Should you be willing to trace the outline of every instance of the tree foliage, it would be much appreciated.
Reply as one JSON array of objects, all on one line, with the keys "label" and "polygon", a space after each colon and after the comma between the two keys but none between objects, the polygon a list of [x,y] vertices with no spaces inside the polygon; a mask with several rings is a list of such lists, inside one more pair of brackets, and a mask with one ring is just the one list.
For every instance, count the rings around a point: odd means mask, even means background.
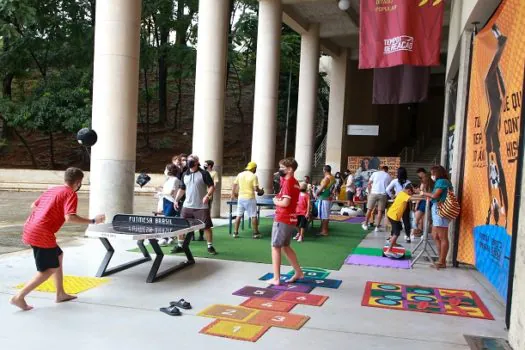
[{"label": "tree foliage", "polygon": [[[0,99],[0,120],[16,134],[31,154],[30,142],[26,140],[28,132],[36,132],[49,138],[50,153],[53,158],[54,135],[61,134],[71,135],[80,128],[89,125],[91,117],[95,14],[96,0],[0,0],[0,77],[2,84]],[[198,20],[198,0],[142,0],[142,10],[139,107],[139,129],[146,141],[146,147],[154,147],[150,139],[151,130],[173,130],[180,128],[184,107],[194,102],[187,97],[187,90],[192,91],[194,85]],[[250,133],[249,122],[252,111],[243,109],[242,98],[248,88],[253,91],[257,50],[258,0],[232,0],[231,9],[228,61],[228,90],[234,92],[240,123],[240,139],[245,143],[245,135]],[[292,102],[290,129],[294,130],[300,50],[300,36],[283,24],[281,47],[282,55],[279,106],[279,121],[282,127],[288,113],[287,104],[289,89]],[[292,84],[290,90],[288,85],[291,74]],[[243,145],[242,149],[249,149],[248,145]],[[34,166],[38,165],[33,155]]]}]

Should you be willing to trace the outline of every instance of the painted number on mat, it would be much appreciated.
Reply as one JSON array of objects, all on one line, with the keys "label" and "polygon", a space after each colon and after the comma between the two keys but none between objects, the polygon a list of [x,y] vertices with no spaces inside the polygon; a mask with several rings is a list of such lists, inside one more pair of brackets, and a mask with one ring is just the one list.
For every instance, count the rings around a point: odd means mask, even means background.
[{"label": "painted number on mat", "polygon": [[326,282],[322,280],[316,280],[315,282],[318,284],[322,284]]},{"label": "painted number on mat", "polygon": [[307,300],[306,297],[302,296],[300,296],[295,299],[297,300],[303,301]]},{"label": "painted number on mat", "polygon": [[240,326],[234,326],[233,329],[233,333],[236,333],[240,331],[242,327]]},{"label": "painted number on mat", "polygon": [[256,295],[264,295],[265,293],[265,291],[257,290],[253,293]]},{"label": "painted number on mat", "polygon": [[286,319],[286,317],[282,316],[274,316],[271,320],[271,321],[278,322],[284,322]]},{"label": "painted number on mat", "polygon": [[271,303],[263,303],[265,304],[260,304],[263,306],[269,308],[273,308],[274,305]]},{"label": "painted number on mat", "polygon": [[231,309],[227,309],[221,313],[222,315],[231,316],[235,313],[237,312],[237,310]]}]

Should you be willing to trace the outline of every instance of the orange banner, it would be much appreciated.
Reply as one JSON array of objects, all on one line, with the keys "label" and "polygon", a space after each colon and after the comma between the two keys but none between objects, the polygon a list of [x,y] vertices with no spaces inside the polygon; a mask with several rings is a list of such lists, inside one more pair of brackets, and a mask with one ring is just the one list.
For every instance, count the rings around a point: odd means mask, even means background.
[{"label": "orange banner", "polygon": [[475,265],[496,287],[502,296],[506,295],[510,249],[510,237],[513,225],[514,200],[517,176],[518,143],[521,125],[522,88],[523,84],[525,52],[525,0],[504,0],[492,18],[474,39],[466,131],[465,168],[463,179],[462,210],[459,221],[460,227],[458,261]]}]

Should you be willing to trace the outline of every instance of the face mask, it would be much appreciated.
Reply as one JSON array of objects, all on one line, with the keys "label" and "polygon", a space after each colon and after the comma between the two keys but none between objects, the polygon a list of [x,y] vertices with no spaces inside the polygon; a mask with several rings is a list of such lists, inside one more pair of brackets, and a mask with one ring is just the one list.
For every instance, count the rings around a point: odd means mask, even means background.
[{"label": "face mask", "polygon": [[286,170],[282,169],[279,169],[279,176],[281,177],[285,177],[287,175]]},{"label": "face mask", "polygon": [[436,176],[432,175],[431,178],[435,183],[436,180]]},{"label": "face mask", "polygon": [[301,189],[300,192],[305,193],[306,191],[306,189]]},{"label": "face mask", "polygon": [[164,175],[167,176],[168,176],[168,172],[167,167],[164,172]]},{"label": "face mask", "polygon": [[194,165],[197,165],[197,162],[194,160],[192,159],[188,161],[188,166],[190,169],[196,166]]},{"label": "face mask", "polygon": [[75,192],[77,192],[81,189],[82,185],[83,184],[80,184]]}]

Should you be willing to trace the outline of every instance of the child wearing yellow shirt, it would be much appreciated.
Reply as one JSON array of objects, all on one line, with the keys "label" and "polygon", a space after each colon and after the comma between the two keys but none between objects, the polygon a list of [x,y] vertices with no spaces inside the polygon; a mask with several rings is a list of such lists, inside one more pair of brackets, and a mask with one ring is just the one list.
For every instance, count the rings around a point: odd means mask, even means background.
[{"label": "child wearing yellow shirt", "polygon": [[402,222],[403,215],[411,198],[414,193],[414,189],[412,184],[407,184],[403,190],[397,194],[393,203],[390,207],[387,212],[387,216],[391,223],[392,230],[390,240],[390,246],[385,253],[385,255],[391,252],[391,249],[396,246],[398,238],[402,230]]}]

